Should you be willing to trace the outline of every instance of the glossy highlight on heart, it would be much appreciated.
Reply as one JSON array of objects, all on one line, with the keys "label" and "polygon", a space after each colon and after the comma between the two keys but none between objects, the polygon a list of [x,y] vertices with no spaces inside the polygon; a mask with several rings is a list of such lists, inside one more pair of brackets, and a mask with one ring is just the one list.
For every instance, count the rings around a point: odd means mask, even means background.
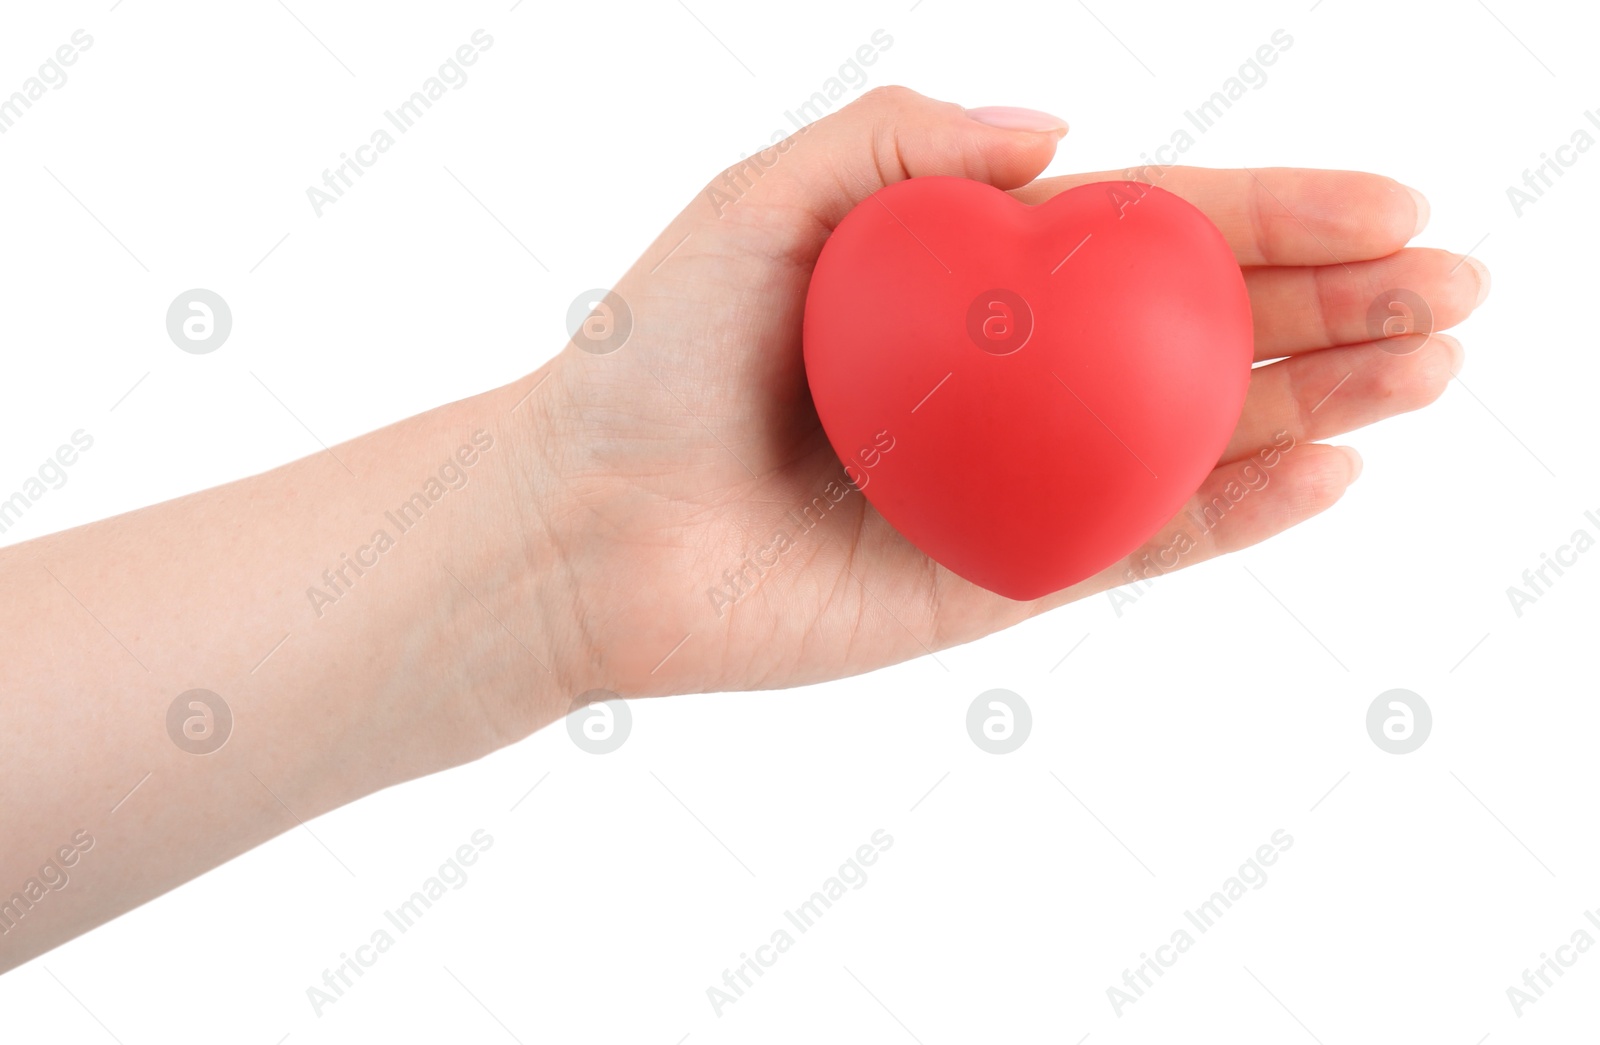
[{"label": "glossy highlight on heart", "polygon": [[974,584],[1015,600],[1033,600],[1088,578],[1139,548],[1178,512],[1218,461],[1240,416],[1250,377],[1253,343],[1251,312],[1242,273],[1221,232],[1195,207],[1160,188],[1132,181],[1081,185],[1031,207],[988,185],[955,177],[923,177],[891,184],[857,205],[834,230],[815,267],[804,313],[804,358],[810,389],[824,430],[851,478],[889,523],[931,558]]}]

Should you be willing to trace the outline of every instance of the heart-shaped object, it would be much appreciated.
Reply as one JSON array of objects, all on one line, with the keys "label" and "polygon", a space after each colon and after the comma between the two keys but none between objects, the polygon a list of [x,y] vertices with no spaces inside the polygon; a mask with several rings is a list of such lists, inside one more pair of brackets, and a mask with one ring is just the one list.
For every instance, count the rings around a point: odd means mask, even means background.
[{"label": "heart-shaped object", "polygon": [[1249,382],[1253,349],[1252,317],[1242,274],[1223,235],[1200,211],[1170,192],[1138,182],[1104,182],[1075,187],[1033,207],[993,187],[957,177],[923,177],[891,184],[853,208],[825,243],[811,280],[804,317],[804,355],[809,384],[823,427],[852,481],[899,532],[933,559],[974,584],[1016,600],[1032,600],[1087,578],[1135,551],[1173,517],[1216,464],[1237,424]]}]

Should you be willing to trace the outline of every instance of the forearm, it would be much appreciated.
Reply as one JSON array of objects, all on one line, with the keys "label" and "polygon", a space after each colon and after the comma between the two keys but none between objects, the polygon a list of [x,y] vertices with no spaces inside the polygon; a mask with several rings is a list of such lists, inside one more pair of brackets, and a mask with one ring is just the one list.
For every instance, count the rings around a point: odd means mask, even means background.
[{"label": "forearm", "polygon": [[[565,713],[570,696],[552,669],[560,646],[525,598],[549,564],[525,500],[536,494],[521,451],[529,405],[516,406],[534,379],[443,407],[262,475],[0,551],[0,630],[7,650],[0,671],[0,970],[14,966],[310,818],[383,787],[476,757]],[[226,709],[193,708],[179,696],[196,689],[215,693]]]}]

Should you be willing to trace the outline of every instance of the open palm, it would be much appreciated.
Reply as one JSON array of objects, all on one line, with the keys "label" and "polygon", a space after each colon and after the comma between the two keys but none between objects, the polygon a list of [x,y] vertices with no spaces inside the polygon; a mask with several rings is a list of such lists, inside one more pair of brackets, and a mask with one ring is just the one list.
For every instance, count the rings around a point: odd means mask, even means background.
[{"label": "open palm", "polygon": [[1242,417],[1227,449],[1196,498],[1208,503],[1271,454],[1270,477],[1211,529],[1197,528],[1185,511],[1126,562],[1038,602],[1016,603],[976,587],[931,561],[897,533],[847,481],[810,402],[802,360],[801,319],[811,270],[829,233],[853,206],[890,181],[949,174],[987,182],[1033,204],[1081,183],[1128,177],[1127,171],[1033,180],[1049,162],[1065,129],[1009,113],[989,116],[890,87],[876,91],[712,181],[616,286],[612,310],[631,313],[632,331],[619,350],[596,354],[583,336],[518,390],[537,387],[530,450],[543,477],[526,517],[556,552],[566,635],[586,678],[626,696],[790,686],[861,672],[982,636],[1071,600],[1253,544],[1331,506],[1361,470],[1354,453],[1317,442],[1435,400],[1460,363],[1460,344],[1436,333],[1371,342],[1367,308],[1384,291],[1405,287],[1428,303],[1435,331],[1461,321],[1488,291],[1483,266],[1441,250],[1403,249],[1427,218],[1422,199],[1390,178],[1348,171],[1147,169],[1142,176],[1198,206],[1222,230],[1243,269],[1253,308],[1257,361]]}]

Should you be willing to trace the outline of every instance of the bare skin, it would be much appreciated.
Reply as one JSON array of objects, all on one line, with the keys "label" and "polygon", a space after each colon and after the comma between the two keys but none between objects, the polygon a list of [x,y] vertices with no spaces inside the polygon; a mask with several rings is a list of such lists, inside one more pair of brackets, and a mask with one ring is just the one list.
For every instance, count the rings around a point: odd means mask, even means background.
[{"label": "bare skin", "polygon": [[[1427,216],[1421,198],[1387,177],[1336,171],[1148,169],[1144,176],[1207,212],[1246,268],[1260,360],[1236,434],[1196,501],[1208,500],[1265,449],[1289,441],[1264,486],[1207,533],[1179,516],[1128,562],[1036,603],[1015,603],[968,584],[927,559],[852,492],[729,605],[709,593],[770,537],[781,518],[844,477],[806,394],[799,324],[811,268],[829,232],[852,206],[888,181],[942,173],[988,182],[1030,203],[1125,171],[1037,180],[1066,129],[1036,114],[970,112],[899,89],[882,89],[810,127],[733,180],[710,183],[733,200],[698,195],[616,286],[636,324],[624,348],[601,356],[569,347],[534,374],[258,476],[0,551],[0,627],[9,651],[0,661],[0,971],[15,966],[323,812],[393,784],[478,758],[560,718],[579,694],[602,688],[626,697],[786,687],[855,674],[978,638],[1055,607],[1120,585],[1182,533],[1193,539],[1180,567],[1261,542],[1332,505],[1361,470],[1358,456],[1321,441],[1435,400],[1461,362],[1460,344],[1444,334],[1386,346],[1367,342],[1366,307],[1379,291],[1405,286],[1429,301],[1439,329],[1462,321],[1487,293],[1487,271],[1446,252],[1405,247]],[[219,693],[234,715],[226,745],[207,755],[183,751],[168,733],[168,706],[195,687]],[[385,518],[456,459],[448,490],[404,533]],[[71,885],[27,892],[49,862],[66,865]],[[393,547],[371,549],[376,529],[388,529]]]}]

